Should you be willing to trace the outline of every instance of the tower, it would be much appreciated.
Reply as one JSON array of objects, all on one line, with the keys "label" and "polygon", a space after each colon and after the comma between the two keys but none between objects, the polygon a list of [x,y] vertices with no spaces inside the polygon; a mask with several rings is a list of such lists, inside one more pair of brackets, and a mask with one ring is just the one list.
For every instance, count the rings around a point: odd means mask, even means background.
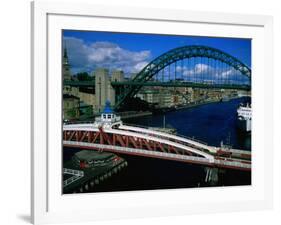
[{"label": "tower", "polygon": [[63,78],[64,82],[66,80],[71,80],[70,66],[68,58],[67,51],[66,47],[64,48],[63,61]]},{"label": "tower", "polygon": [[108,70],[103,68],[98,68],[95,72],[95,93],[96,99],[95,104],[96,102],[96,107],[97,112],[101,112],[105,105],[105,103],[108,97],[108,82],[109,84]]}]

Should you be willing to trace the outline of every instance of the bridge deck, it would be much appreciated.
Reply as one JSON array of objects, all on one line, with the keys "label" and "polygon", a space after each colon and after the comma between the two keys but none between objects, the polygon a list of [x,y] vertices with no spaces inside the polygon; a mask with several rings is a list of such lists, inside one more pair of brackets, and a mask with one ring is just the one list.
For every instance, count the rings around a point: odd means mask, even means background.
[{"label": "bridge deck", "polygon": [[170,87],[188,87],[199,88],[218,89],[225,89],[244,90],[248,91],[251,89],[250,85],[226,84],[210,84],[206,83],[186,82],[179,82],[175,81],[171,82],[160,82],[152,81],[143,82],[129,81],[119,81],[114,82],[110,82],[113,87],[120,86],[151,86]]},{"label": "bridge deck", "polygon": [[[82,147],[87,148],[91,148],[128,154],[132,154],[166,159],[183,161],[193,163],[229,168],[244,170],[251,170],[251,152],[243,150],[231,149],[223,149],[218,147],[210,146],[206,144],[180,136],[134,126],[120,125],[117,129],[107,128],[103,128],[103,132],[110,134],[115,134],[145,139],[151,141],[162,143],[189,152],[196,154],[196,156],[183,155],[167,152],[163,152],[134,148],[123,147],[110,145],[106,145],[99,143],[92,143],[69,140],[64,140],[63,144],[66,146]],[[93,126],[93,124],[72,124],[70,125],[64,125],[63,130],[71,132],[85,131],[100,132],[99,128]]]}]

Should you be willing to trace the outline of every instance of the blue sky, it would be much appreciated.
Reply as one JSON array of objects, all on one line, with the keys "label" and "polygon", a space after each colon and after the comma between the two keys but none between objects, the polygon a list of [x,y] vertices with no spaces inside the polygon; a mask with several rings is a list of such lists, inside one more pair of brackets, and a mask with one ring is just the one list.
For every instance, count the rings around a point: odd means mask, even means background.
[{"label": "blue sky", "polygon": [[251,39],[225,38],[215,38],[205,37],[183,36],[165,35],[145,34],[117,33],[107,32],[81,31],[63,30],[63,39],[68,51],[69,59],[71,66],[71,70],[73,74],[79,72],[85,71],[89,72],[94,70],[97,67],[107,67],[110,69],[122,69],[126,74],[135,73],[139,71],[152,60],[158,56],[174,48],[186,45],[205,45],[219,49],[237,58],[250,67],[251,67]]}]

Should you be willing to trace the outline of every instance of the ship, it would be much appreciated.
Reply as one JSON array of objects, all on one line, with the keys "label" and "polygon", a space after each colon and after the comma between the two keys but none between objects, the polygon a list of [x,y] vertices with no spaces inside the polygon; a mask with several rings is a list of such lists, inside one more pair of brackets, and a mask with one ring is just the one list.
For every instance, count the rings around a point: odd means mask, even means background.
[{"label": "ship", "polygon": [[239,130],[246,133],[250,133],[251,132],[252,114],[251,106],[248,102],[247,104],[240,104],[240,105],[237,110],[237,126]]}]

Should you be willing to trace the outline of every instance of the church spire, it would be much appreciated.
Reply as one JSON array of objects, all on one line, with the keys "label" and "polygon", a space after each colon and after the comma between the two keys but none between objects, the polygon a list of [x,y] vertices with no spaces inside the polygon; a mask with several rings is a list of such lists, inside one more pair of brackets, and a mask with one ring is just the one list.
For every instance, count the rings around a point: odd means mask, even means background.
[{"label": "church spire", "polygon": [[67,58],[68,60],[67,49],[66,44],[64,42],[64,58]]},{"label": "church spire", "polygon": [[66,44],[64,41],[64,46],[63,61],[63,76],[64,80],[71,80],[70,66],[69,63]]},{"label": "church spire", "polygon": [[63,60],[65,65],[68,65],[69,63],[67,51],[67,47],[65,41],[64,44],[64,52],[63,56],[64,60]]}]

